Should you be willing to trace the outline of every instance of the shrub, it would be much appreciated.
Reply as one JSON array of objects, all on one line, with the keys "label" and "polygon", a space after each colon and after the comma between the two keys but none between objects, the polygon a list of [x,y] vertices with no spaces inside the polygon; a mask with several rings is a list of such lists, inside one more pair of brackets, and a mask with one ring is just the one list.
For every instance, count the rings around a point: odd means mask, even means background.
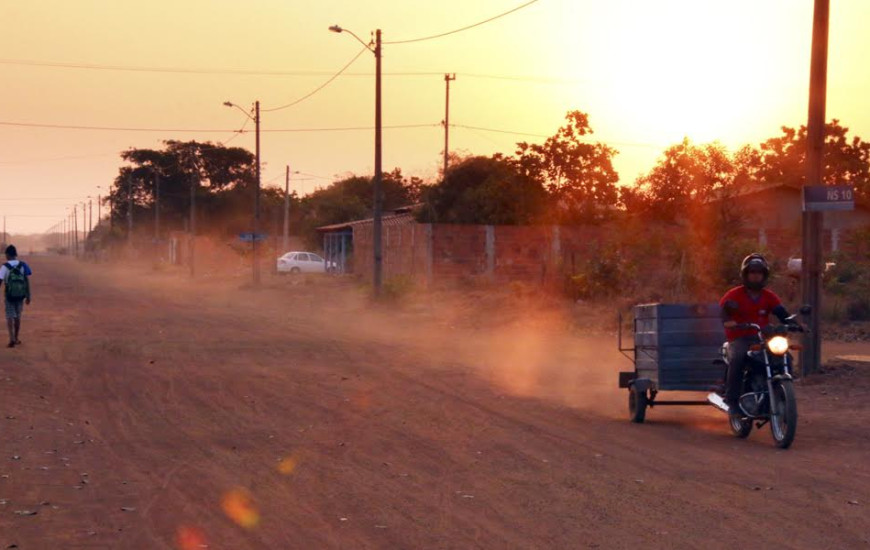
[{"label": "shrub", "polygon": [[581,269],[579,273],[572,276],[570,280],[570,285],[575,298],[607,298],[612,297],[634,287],[635,282],[636,268],[632,263],[624,259],[619,252],[612,249],[606,249],[593,256]]},{"label": "shrub", "polygon": [[409,295],[414,290],[414,281],[412,277],[403,275],[388,279],[384,283],[382,289],[382,297],[385,301],[394,302],[400,301]]}]

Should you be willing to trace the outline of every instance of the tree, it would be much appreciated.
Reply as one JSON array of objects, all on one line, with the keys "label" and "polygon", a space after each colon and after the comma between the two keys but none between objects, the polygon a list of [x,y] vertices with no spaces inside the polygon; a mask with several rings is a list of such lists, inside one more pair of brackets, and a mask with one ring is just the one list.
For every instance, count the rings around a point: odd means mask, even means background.
[{"label": "tree", "polygon": [[181,227],[188,216],[191,185],[195,185],[202,219],[217,218],[225,222],[228,215],[243,216],[242,211],[251,212],[255,179],[255,155],[242,148],[230,148],[214,143],[164,141],[165,149],[128,149],[120,157],[130,165],[121,167],[106,200],[113,218],[119,221],[126,218],[131,196],[134,211],[153,211],[156,198],[156,184],[159,177],[161,218],[170,226]]},{"label": "tree", "polygon": [[593,133],[586,113],[575,110],[566,115],[566,124],[542,144],[518,143],[514,161],[520,173],[543,184],[551,196],[556,223],[588,223],[607,217],[617,203],[618,195],[616,184],[619,178],[612,164],[612,159],[618,152],[602,143],[590,143],[583,140]]},{"label": "tree", "polygon": [[668,147],[649,173],[638,178],[634,187],[623,188],[621,195],[622,202],[628,211],[643,214],[662,221],[673,222],[690,211],[706,205],[715,199],[718,204],[728,206],[732,201],[727,200],[754,180],[753,168],[757,162],[757,154],[750,148],[743,148],[733,155],[722,145],[716,142],[703,145],[694,145],[686,138],[681,143]]},{"label": "tree", "polygon": [[[857,136],[848,137],[849,129],[841,125],[839,120],[835,119],[826,125],[825,131],[823,184],[828,185],[853,185],[859,200],[870,201],[870,144]],[[781,136],[769,139],[760,145],[760,155],[757,166],[759,178],[764,182],[781,183],[802,187],[806,178],[806,166],[807,130],[805,125],[796,129],[783,126]]]},{"label": "tree", "polygon": [[546,203],[546,192],[540,183],[529,175],[518,172],[516,163],[499,155],[491,157],[478,156],[466,158],[451,166],[442,182],[428,187],[423,192],[424,206],[419,215],[420,222],[428,223],[514,225],[534,223],[540,220]]},{"label": "tree", "polygon": [[[315,236],[315,229],[321,226],[347,222],[371,217],[373,213],[374,186],[372,177],[351,175],[311,194],[302,199],[301,206],[303,213],[303,232],[309,241]],[[416,177],[406,178],[398,167],[393,170],[383,175],[381,188],[384,211],[390,211],[403,207],[412,206],[419,201],[422,180]]]}]

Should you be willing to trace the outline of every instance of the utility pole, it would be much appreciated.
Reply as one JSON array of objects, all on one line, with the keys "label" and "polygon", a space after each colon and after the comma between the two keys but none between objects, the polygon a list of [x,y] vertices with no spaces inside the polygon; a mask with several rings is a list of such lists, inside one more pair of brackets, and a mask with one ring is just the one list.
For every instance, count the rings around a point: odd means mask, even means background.
[{"label": "utility pole", "polygon": [[[814,9],[807,134],[806,173],[805,186],[823,185],[823,154],[825,133],[828,43],[830,0],[815,0]],[[802,218],[802,285],[804,302],[812,308],[809,323],[810,333],[806,339],[805,346],[801,354],[801,368],[804,375],[817,371],[821,361],[820,311],[821,301],[820,287],[821,283],[823,213],[818,211],[803,211]]]},{"label": "utility pole", "polygon": [[73,222],[74,244],[74,255],[77,259],[79,254],[78,251],[79,248],[78,243],[78,229],[77,208],[75,204],[73,207]]},{"label": "utility pole", "polygon": [[93,200],[89,198],[88,205],[88,224],[89,228],[88,230],[89,234],[92,233],[93,229]]},{"label": "utility pole", "polygon": [[199,177],[198,172],[191,178],[190,193],[189,235],[188,244],[188,250],[190,275],[191,279],[195,277],[195,248],[196,226],[195,203],[196,205],[196,191]]},{"label": "utility pole", "polygon": [[445,111],[444,126],[444,147],[443,166],[442,179],[446,179],[448,165],[449,143],[449,118],[450,96],[450,82],[456,80],[456,74],[445,74],[444,78],[446,87]]},{"label": "utility pole", "polygon": [[156,247],[158,245],[160,238],[160,174],[155,172],[154,174],[155,194],[155,213],[154,228],[155,234],[154,238]]},{"label": "utility pole", "polygon": [[260,212],[261,163],[260,140],[260,102],[255,100],[255,114],[254,119],[256,131],[256,184],[254,202],[254,213],[252,243],[252,263],[253,285],[256,287],[260,285],[260,271],[259,252],[257,242],[259,230]]},{"label": "utility pole", "polygon": [[373,185],[373,229],[372,233],[373,257],[373,276],[374,298],[380,298],[382,289],[382,196],[382,115],[382,32],[380,28],[375,31],[374,49],[371,42],[367,43],[354,33],[337,25],[331,25],[328,30],[337,33],[348,32],[352,37],[375,54],[376,62],[375,149],[375,171]]},{"label": "utility pole", "polygon": [[127,214],[128,230],[127,234],[128,240],[128,244],[132,247],[133,229],[133,201],[132,180],[132,176],[128,176],[127,180],[128,186],[127,193],[128,191],[128,203]]},{"label": "utility pole", "polygon": [[285,186],[284,207],[283,234],[282,250],[281,254],[288,252],[289,242],[289,221],[290,199],[289,193],[290,173],[290,166],[286,166]]},{"label": "utility pole", "polygon": [[374,54],[376,58],[376,95],[375,122],[376,129],[375,134],[375,170],[373,186],[374,190],[373,219],[373,247],[374,263],[373,282],[375,299],[380,298],[382,290],[382,198],[382,37],[381,29],[377,29]]}]

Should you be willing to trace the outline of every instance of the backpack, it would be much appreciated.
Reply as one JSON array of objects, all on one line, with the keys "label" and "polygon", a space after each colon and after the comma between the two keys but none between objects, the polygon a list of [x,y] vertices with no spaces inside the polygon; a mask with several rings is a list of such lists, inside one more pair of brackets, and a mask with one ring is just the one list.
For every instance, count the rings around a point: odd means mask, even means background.
[{"label": "backpack", "polygon": [[24,300],[28,294],[28,281],[24,271],[24,264],[20,262],[14,267],[6,262],[7,273],[4,281],[5,287],[5,295],[7,300],[11,302],[18,302]]}]

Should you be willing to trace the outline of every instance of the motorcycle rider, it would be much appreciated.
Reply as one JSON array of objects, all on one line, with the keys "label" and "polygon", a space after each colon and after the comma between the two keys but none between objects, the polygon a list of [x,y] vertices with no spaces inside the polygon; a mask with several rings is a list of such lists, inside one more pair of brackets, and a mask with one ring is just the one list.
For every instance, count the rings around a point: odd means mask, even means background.
[{"label": "motorcycle rider", "polygon": [[777,295],[766,287],[770,274],[769,264],[761,254],[754,253],[745,257],[741,265],[740,273],[742,285],[731,289],[721,299],[722,317],[728,343],[728,364],[724,396],[726,403],[734,415],[740,410],[739,399],[741,392],[742,375],[750,346],[757,342],[757,331],[753,329],[740,329],[737,325],[752,323],[763,328],[769,324],[769,318],[772,313],[784,324],[793,323],[788,312]]}]

